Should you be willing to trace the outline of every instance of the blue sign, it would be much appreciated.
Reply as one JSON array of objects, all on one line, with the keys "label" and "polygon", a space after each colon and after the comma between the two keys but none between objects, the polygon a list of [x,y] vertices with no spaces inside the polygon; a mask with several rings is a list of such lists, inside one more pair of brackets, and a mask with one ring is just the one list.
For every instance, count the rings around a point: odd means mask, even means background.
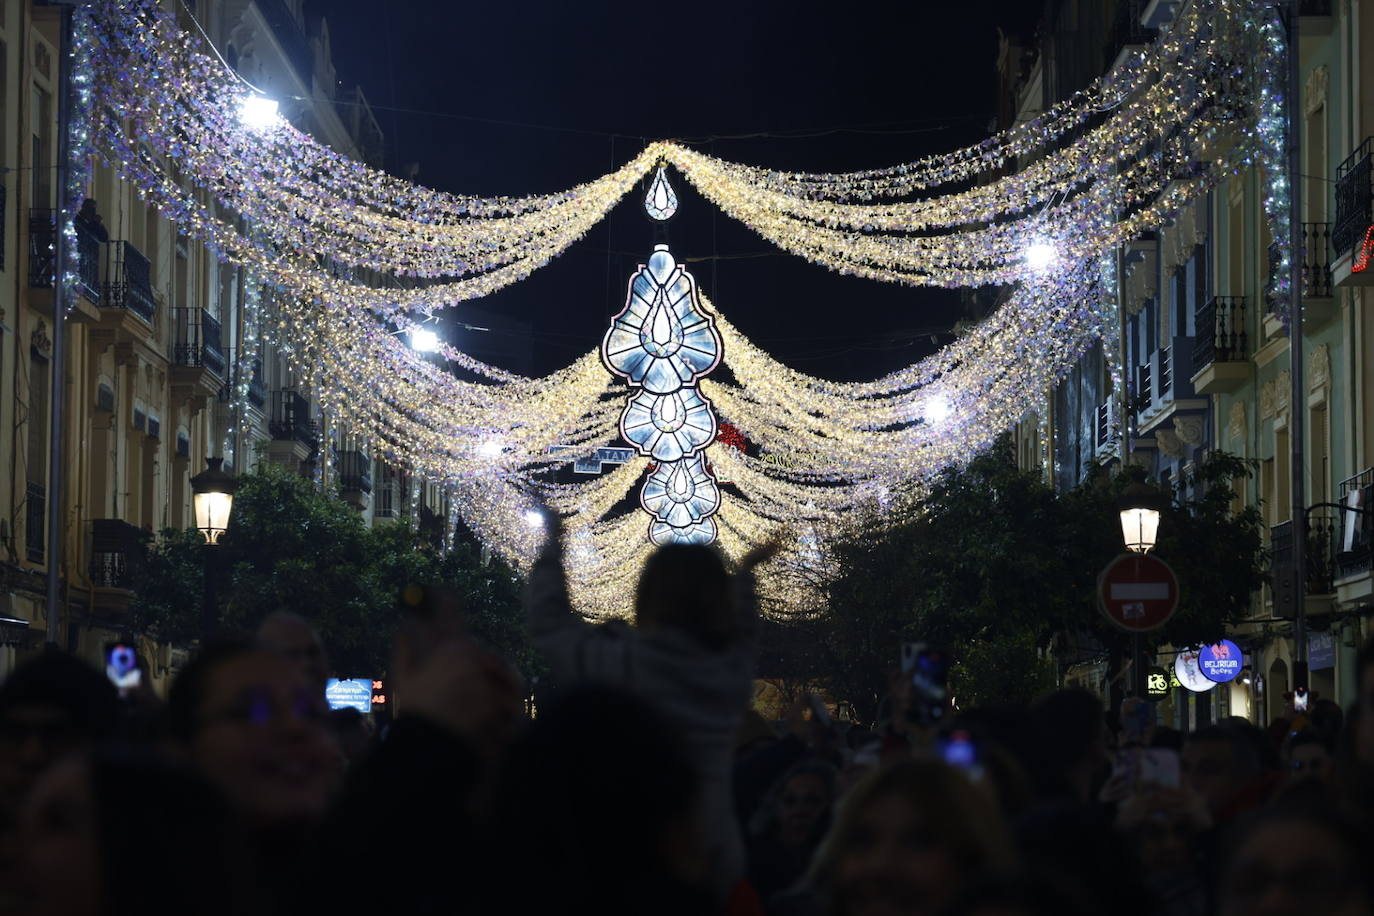
[{"label": "blue sign", "polygon": [[1239,647],[1232,641],[1224,639],[1216,643],[1202,647],[1198,656],[1198,666],[1204,676],[1213,682],[1224,683],[1231,681],[1239,675],[1243,665],[1243,655]]},{"label": "blue sign", "polygon": [[373,681],[369,678],[342,679],[332,678],[327,681],[325,694],[327,702],[331,709],[354,708],[365,714],[371,713]]},{"label": "blue sign", "polygon": [[[613,447],[600,447],[590,454],[575,459],[573,465],[574,472],[581,474],[598,474],[603,472],[606,464],[624,464],[635,458],[636,452],[635,448]],[[568,446],[557,445],[549,448],[550,455],[569,450]]]},{"label": "blue sign", "polygon": [[1309,670],[1317,670],[1333,668],[1335,666],[1336,646],[1335,639],[1331,633],[1314,633],[1309,636]]}]

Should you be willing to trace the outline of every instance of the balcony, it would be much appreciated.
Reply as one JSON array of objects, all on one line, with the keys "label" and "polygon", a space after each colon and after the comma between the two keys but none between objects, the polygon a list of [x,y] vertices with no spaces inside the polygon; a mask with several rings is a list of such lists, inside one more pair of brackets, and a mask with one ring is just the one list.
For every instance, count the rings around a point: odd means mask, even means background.
[{"label": "balcony", "polygon": [[151,325],[156,315],[156,303],[151,286],[151,263],[145,255],[129,242],[121,240],[108,243],[109,259],[101,304],[101,308],[125,310],[137,315]]},{"label": "balcony", "polygon": [[272,405],[269,429],[274,439],[295,441],[307,445],[312,449],[316,448],[318,440],[314,425],[311,421],[309,400],[293,390],[278,390],[272,392]]},{"label": "balcony", "polygon": [[33,289],[51,289],[54,284],[56,245],[56,215],[53,209],[32,208],[29,217],[29,253],[28,286]]},{"label": "balcony", "polygon": [[271,393],[271,406],[268,425],[272,439],[268,447],[268,459],[293,471],[299,471],[306,462],[313,460],[319,443],[319,431],[317,425],[312,421],[309,400],[293,390],[276,390]]},{"label": "balcony", "polygon": [[[1301,223],[1302,248],[1298,257],[1299,278],[1304,302],[1304,329],[1313,330],[1325,324],[1334,315],[1333,298],[1332,223]],[[1266,289],[1265,296],[1269,313],[1266,317],[1270,337],[1274,336],[1274,328],[1279,322],[1277,314],[1286,303],[1279,303],[1273,289],[1273,282],[1279,266],[1279,249],[1277,243],[1271,243],[1268,249],[1268,260],[1270,284]]]},{"label": "balcony", "polygon": [[[1309,510],[1304,563],[1306,570],[1304,581],[1305,596],[1325,596],[1333,593],[1336,570],[1336,534],[1339,523],[1334,513],[1321,508]],[[1289,520],[1270,528],[1272,590],[1274,601],[1274,614],[1279,617],[1293,618],[1295,610],[1295,597],[1293,593],[1294,543],[1293,521]]]},{"label": "balcony", "polygon": [[175,337],[171,355],[172,363],[170,374],[172,395],[178,402],[186,404],[193,413],[201,410],[218,397],[223,388],[222,379],[225,367],[225,359],[221,341],[220,323],[203,309],[179,307],[172,310]]},{"label": "balcony", "polygon": [[371,462],[369,457],[365,452],[358,450],[344,450],[337,453],[336,460],[337,477],[340,491],[344,500],[360,510],[365,509],[368,501],[368,496],[372,491]]},{"label": "balcony", "polygon": [[1370,211],[1374,202],[1374,189],[1370,186],[1374,177],[1374,136],[1365,139],[1351,155],[1338,166],[1335,187],[1335,221],[1332,228],[1331,241],[1336,260],[1333,269],[1335,286],[1374,285],[1374,272],[1369,261],[1374,254],[1374,214]]},{"label": "balcony", "polygon": [[124,520],[116,519],[96,519],[91,522],[91,542],[89,573],[91,584],[97,588],[132,590],[144,553],[147,536],[145,532]]},{"label": "balcony", "polygon": [[1157,34],[1155,30],[1142,25],[1142,14],[1146,5],[1145,0],[1122,0],[1117,5],[1117,11],[1105,49],[1104,60],[1111,62],[1111,70],[1123,64],[1126,54],[1134,50],[1143,48],[1153,43]]},{"label": "balcony", "polygon": [[1196,393],[1206,395],[1235,391],[1245,383],[1251,372],[1248,360],[1245,301],[1244,297],[1214,297],[1198,311],[1196,318],[1196,336],[1193,348],[1193,365],[1195,372],[1191,379]]},{"label": "balcony", "polygon": [[176,366],[207,369],[222,377],[225,365],[220,322],[202,308],[174,308],[173,312],[176,341],[174,345],[172,362]]},{"label": "balcony", "polygon": [[364,452],[356,450],[339,451],[337,459],[338,478],[341,490],[368,493],[372,492],[371,465],[369,456]]},{"label": "balcony", "polygon": [[45,486],[29,481],[27,485],[25,505],[26,509],[26,525],[25,532],[26,558],[31,563],[43,563],[45,555],[45,538],[47,505]]}]

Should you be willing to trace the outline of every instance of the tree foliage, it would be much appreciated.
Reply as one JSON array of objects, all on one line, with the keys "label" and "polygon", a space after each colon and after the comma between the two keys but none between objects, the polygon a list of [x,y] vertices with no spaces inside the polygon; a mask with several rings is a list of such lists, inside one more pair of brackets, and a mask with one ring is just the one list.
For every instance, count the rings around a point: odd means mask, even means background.
[{"label": "tree foliage", "polygon": [[[829,588],[828,612],[813,624],[836,693],[852,701],[861,714],[873,714],[903,642],[923,641],[949,649],[955,658],[950,689],[964,702],[1023,702],[1052,684],[1053,667],[1043,652],[1056,632],[1086,633],[1108,647],[1126,639],[1096,609],[1097,575],[1122,549],[1118,502],[1131,477],[1095,470],[1080,487],[1058,494],[1036,475],[1017,470],[1008,441],[1003,441],[961,469],[949,471],[937,482],[921,513],[876,532],[841,543],[834,552],[839,571]],[[1188,645],[1216,638],[1246,614],[1251,594],[1263,581],[1264,561],[1259,513],[1254,506],[1236,509],[1231,481],[1248,476],[1252,467],[1231,455],[1213,454],[1174,489],[1173,504],[1162,513],[1157,554],[1171,564],[1180,578],[1180,612],[1150,640]]]},{"label": "tree foliage", "polygon": [[[230,526],[211,555],[215,563],[218,620],[221,631],[251,631],[267,615],[279,609],[291,610],[311,620],[322,634],[334,667],[342,676],[369,676],[384,671],[397,616],[396,598],[405,583],[450,584],[464,596],[466,618],[472,631],[530,674],[535,661],[524,635],[520,580],[512,569],[496,557],[483,564],[478,546],[463,539],[450,551],[441,551],[405,520],[368,529],[356,511],[339,499],[318,492],[307,480],[266,462],[239,479]],[[131,605],[131,625],[166,641],[183,645],[200,636],[205,550],[201,536],[195,530],[166,529],[150,550]]]}]

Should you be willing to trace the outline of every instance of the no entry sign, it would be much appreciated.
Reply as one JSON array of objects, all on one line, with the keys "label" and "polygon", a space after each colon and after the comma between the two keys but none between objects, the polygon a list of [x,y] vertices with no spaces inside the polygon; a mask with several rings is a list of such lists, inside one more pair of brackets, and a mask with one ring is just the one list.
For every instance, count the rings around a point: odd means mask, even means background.
[{"label": "no entry sign", "polygon": [[1134,633],[1148,632],[1164,625],[1177,610],[1179,591],[1176,575],[1164,561],[1148,554],[1128,553],[1115,558],[1099,576],[1098,604],[1109,619],[1124,630]]}]

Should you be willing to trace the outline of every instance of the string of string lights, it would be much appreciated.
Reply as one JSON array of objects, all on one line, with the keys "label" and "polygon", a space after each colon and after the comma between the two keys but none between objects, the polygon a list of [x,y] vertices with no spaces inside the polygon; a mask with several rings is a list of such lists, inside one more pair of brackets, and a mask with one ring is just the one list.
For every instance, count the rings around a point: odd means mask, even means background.
[{"label": "string of string lights", "polygon": [[99,0],[77,13],[75,144],[93,149],[165,216],[251,278],[235,397],[236,424],[243,426],[252,362],[262,341],[271,342],[313,389],[330,423],[372,441],[374,452],[445,488],[455,512],[490,547],[520,566],[533,556],[543,532],[530,521],[542,506],[568,518],[570,584],[578,607],[593,617],[626,613],[626,584],[651,546],[632,494],[650,473],[651,458],[639,456],[582,482],[561,484],[549,472],[619,439],[626,402],[595,350],[552,375],[529,379],[483,363],[441,341],[425,356],[404,343],[437,311],[522,280],[569,248],[658,167],[647,208],[668,206],[663,166],[672,166],[710,202],[783,250],[846,274],[911,285],[1008,288],[1001,307],[931,357],[868,383],[835,383],[783,366],[732,326],[704,294],[700,308],[713,319],[728,376],[697,381],[701,397],[745,442],[706,446],[698,473],[719,483],[714,536],[734,556],[784,526],[796,537],[760,587],[774,612],[808,613],[835,537],[915,511],[934,477],[984,449],[1000,432],[1037,410],[1044,393],[1095,343],[1118,334],[1117,246],[1166,223],[1222,179],[1258,165],[1271,185],[1266,206],[1273,237],[1283,239],[1283,123],[1278,81],[1284,49],[1271,12],[1246,0],[1194,0],[1155,43],[1044,114],[964,149],[895,166],[842,174],[780,172],[712,157],[677,143],[654,141],[616,170],[563,192],[515,197],[471,197],[420,187],[346,158],[293,127],[153,0]]}]

